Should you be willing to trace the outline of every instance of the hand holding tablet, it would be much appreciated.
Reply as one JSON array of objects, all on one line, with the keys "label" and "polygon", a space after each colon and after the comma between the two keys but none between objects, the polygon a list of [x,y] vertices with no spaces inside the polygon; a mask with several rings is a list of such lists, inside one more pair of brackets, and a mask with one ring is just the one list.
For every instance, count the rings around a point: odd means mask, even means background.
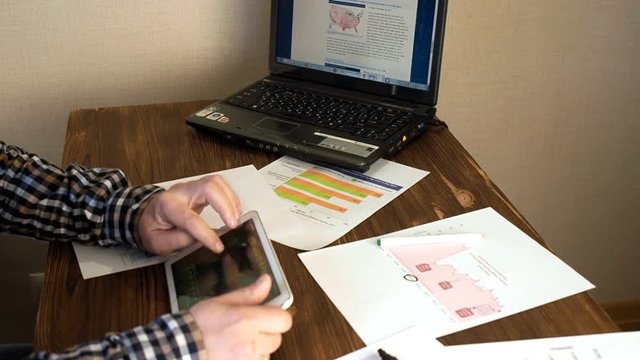
[{"label": "hand holding tablet", "polygon": [[239,224],[235,229],[223,228],[217,233],[224,245],[224,252],[217,254],[199,243],[186,248],[170,257],[165,263],[171,308],[173,312],[189,310],[202,334],[202,338],[209,357],[222,359],[255,358],[265,358],[278,349],[282,341],[282,334],[292,327],[292,317],[285,309],[292,305],[293,297],[276,255],[256,212],[252,211],[240,217]]},{"label": "hand holding tablet", "polygon": [[220,296],[201,301],[191,308],[190,312],[193,316],[201,331],[208,357],[212,359],[268,359],[270,354],[278,349],[282,341],[282,334],[290,329],[292,324],[292,315],[285,310],[276,307],[259,305],[267,296],[271,287],[270,277],[264,273],[255,284],[250,286],[230,292]]},{"label": "hand holding tablet", "polygon": [[221,295],[242,287],[246,287],[254,283],[262,273],[270,275],[272,282],[271,289],[263,304],[275,306],[285,309],[292,305],[293,297],[272,245],[266,234],[258,215],[254,210],[242,216],[239,221],[239,225],[234,229],[222,228],[218,233],[225,247],[224,251],[218,255],[199,243],[190,246],[175,254],[166,261],[165,266],[171,306],[171,311],[176,312],[186,310],[202,300]]}]

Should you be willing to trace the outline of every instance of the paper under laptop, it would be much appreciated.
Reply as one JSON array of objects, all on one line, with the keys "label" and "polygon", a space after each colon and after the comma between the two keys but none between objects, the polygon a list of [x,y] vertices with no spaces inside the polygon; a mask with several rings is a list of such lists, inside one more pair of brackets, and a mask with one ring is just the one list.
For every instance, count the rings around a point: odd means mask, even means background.
[{"label": "paper under laptop", "polygon": [[365,171],[378,159],[401,149],[413,138],[424,132],[435,116],[447,4],[447,0],[384,0],[325,1],[309,0],[272,0],[271,21],[271,43],[269,59],[269,76],[221,101],[198,111],[186,119],[189,125],[219,135],[223,138],[268,152],[289,155],[306,161],[319,162]]}]

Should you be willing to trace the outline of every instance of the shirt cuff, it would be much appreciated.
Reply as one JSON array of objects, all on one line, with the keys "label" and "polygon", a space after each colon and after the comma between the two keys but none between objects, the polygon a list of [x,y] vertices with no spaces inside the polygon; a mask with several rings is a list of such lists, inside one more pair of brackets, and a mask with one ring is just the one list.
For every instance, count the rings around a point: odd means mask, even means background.
[{"label": "shirt cuff", "polygon": [[204,345],[203,337],[193,317],[188,311],[175,314],[166,314],[161,316],[151,323],[143,327],[138,327],[122,334],[120,339],[124,345],[125,353],[132,354],[136,354],[135,358],[178,358],[183,359],[187,358],[197,360],[207,359],[207,354]]},{"label": "shirt cuff", "polygon": [[205,348],[202,334],[190,312],[186,311],[181,313],[162,315],[154,321],[144,326],[140,326],[119,334],[115,333],[107,334],[103,339],[74,347],[63,352],[55,354],[46,352],[39,352],[31,355],[30,359],[53,359],[66,360],[89,359],[189,359],[198,360],[207,359],[207,353]]},{"label": "shirt cuff", "polygon": [[188,327],[191,335],[191,341],[197,346],[199,359],[204,360],[208,359],[208,355],[205,347],[203,335],[198,326],[192,314],[188,311],[185,311],[179,314]]},{"label": "shirt cuff", "polygon": [[140,242],[138,227],[141,216],[153,195],[164,190],[158,186],[152,185],[146,185],[144,186],[133,186],[117,190],[109,200],[107,204],[104,221],[105,226],[104,231],[104,238],[98,241],[101,246],[105,246],[125,244],[144,250]]}]

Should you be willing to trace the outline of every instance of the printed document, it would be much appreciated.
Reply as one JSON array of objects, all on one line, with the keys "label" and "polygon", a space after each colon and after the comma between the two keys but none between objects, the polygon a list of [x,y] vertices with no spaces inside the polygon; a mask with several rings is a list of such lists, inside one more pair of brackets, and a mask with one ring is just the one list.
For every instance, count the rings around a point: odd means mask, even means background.
[{"label": "printed document", "polygon": [[469,359],[478,360],[497,360],[501,359],[518,360],[623,360],[634,359],[640,352],[640,331],[609,333],[575,336],[533,339],[529,340],[496,342],[450,346],[444,346],[434,339],[429,339],[423,328],[413,327],[339,358],[339,360],[379,360],[378,349],[382,349],[388,354],[402,360],[465,360]]},{"label": "printed document", "polygon": [[[424,325],[433,337],[438,337],[492,321],[593,288],[592,284],[547,250],[492,209],[487,208],[373,238],[300,254],[301,259],[315,279],[365,343],[370,344],[414,325]],[[405,238],[415,238],[412,243]]]},{"label": "printed document", "polygon": [[412,327],[363,348],[338,358],[337,360],[381,360],[379,349],[399,360],[438,360],[432,356],[444,346],[440,342],[430,336],[423,328],[417,327]]},{"label": "printed document", "polygon": [[456,360],[463,359],[486,360],[502,359],[523,360],[626,360],[640,358],[640,331],[563,337],[535,339],[529,340],[486,343],[469,345],[449,346],[436,349],[430,354],[429,359],[436,360]]},{"label": "printed document", "polygon": [[285,156],[259,170],[261,174],[296,219],[295,226],[288,225],[288,232],[282,236],[273,239],[288,246],[304,250],[314,250],[325,246],[338,239],[405,191],[428,174],[428,172],[382,159],[376,161],[366,173],[357,172],[336,167],[315,165]]},{"label": "printed document", "polygon": [[[244,211],[254,210],[258,212],[265,229],[271,240],[278,241],[286,237],[286,233],[294,221],[286,206],[280,204],[280,201],[262,178],[254,166],[250,165],[242,167],[221,171],[214,173],[223,177],[240,198]],[[127,246],[119,246],[107,248],[96,246],[89,246],[72,243],[80,266],[81,273],[85,279],[156,264],[164,262],[168,256],[155,256]],[[200,214],[212,228],[220,228],[225,224],[215,211],[209,206]],[[198,179],[209,174],[195,176],[156,184],[166,189],[177,183]]]}]

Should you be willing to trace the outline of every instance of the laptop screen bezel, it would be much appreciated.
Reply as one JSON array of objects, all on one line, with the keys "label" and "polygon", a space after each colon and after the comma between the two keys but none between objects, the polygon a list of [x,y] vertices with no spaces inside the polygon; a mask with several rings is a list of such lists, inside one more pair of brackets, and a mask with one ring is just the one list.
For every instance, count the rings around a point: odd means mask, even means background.
[{"label": "laptop screen bezel", "polygon": [[269,69],[271,74],[284,76],[357,91],[370,93],[376,95],[432,106],[436,106],[439,85],[447,7],[447,0],[439,0],[437,11],[434,40],[432,66],[430,77],[429,87],[427,91],[392,85],[384,83],[340,75],[322,71],[303,68],[276,62],[276,43],[278,24],[278,0],[272,0]]}]

